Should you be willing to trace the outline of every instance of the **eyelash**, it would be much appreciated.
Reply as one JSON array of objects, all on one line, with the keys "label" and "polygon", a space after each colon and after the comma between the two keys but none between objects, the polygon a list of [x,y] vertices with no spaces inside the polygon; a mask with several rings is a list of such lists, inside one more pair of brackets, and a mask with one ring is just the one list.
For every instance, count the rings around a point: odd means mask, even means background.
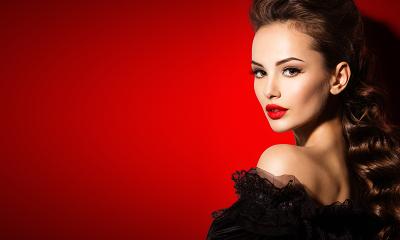
[{"label": "eyelash", "polygon": [[250,70],[250,74],[253,75],[257,78],[259,78],[255,76],[257,75],[258,72],[262,72],[264,76],[266,73],[264,70],[258,69],[256,69],[252,70],[254,69]]},{"label": "eyelash", "polygon": [[[290,77],[289,78],[297,76],[300,72],[301,74],[301,70],[295,67],[288,67],[283,70],[283,72],[284,72],[288,70],[292,70],[293,71],[294,69],[295,73],[295,74],[290,76],[286,76],[286,77]],[[264,70],[260,69],[253,69],[255,70],[251,70],[250,73],[251,74],[255,76],[256,76],[258,72],[260,72],[264,75],[266,75],[266,72]],[[262,78],[260,77],[255,77],[258,78]]]}]

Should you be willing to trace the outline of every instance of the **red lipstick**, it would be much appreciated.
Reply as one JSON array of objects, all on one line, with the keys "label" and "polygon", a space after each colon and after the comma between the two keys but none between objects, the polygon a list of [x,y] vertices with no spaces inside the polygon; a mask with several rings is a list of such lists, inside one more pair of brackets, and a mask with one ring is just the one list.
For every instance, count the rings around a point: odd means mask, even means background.
[{"label": "red lipstick", "polygon": [[287,109],[275,104],[267,104],[265,110],[266,108],[267,113],[270,118],[275,120],[280,118],[285,114],[288,109]]}]

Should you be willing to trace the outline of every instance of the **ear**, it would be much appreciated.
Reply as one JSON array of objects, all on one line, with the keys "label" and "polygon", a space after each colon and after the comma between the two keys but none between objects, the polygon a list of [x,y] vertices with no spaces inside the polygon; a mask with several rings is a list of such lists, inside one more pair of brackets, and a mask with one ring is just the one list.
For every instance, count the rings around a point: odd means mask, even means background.
[{"label": "ear", "polygon": [[339,63],[338,63],[335,70],[330,82],[330,93],[334,95],[336,95],[343,91],[347,85],[349,81],[351,74],[350,65],[346,62],[341,62]]}]

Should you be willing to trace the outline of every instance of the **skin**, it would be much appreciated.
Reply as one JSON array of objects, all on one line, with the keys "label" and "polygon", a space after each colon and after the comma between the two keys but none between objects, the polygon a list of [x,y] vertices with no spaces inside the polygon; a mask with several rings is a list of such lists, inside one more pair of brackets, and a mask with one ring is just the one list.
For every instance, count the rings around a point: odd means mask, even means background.
[{"label": "skin", "polygon": [[[312,48],[313,38],[308,35],[297,30],[292,21],[283,22],[276,22],[263,26],[255,33],[252,49],[252,67],[254,74],[254,90],[272,130],[278,132],[293,131],[296,141],[296,145],[281,144],[272,146],[262,153],[257,167],[270,173],[277,177],[284,175],[293,175],[303,184],[311,197],[321,204],[329,204],[336,201],[343,201],[349,197],[349,189],[347,168],[345,162],[345,143],[342,134],[342,127],[337,108],[334,103],[334,97],[345,89],[351,74],[349,65],[345,62],[338,63],[335,69],[326,69],[323,55]],[[288,109],[282,118],[274,120],[269,117],[264,107],[268,104],[276,104]]]}]

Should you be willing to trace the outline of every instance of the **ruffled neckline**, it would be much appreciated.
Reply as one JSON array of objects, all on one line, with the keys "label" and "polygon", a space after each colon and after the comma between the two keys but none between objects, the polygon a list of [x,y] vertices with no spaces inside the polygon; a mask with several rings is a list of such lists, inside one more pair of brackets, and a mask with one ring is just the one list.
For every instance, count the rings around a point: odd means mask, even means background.
[{"label": "ruffled neckline", "polygon": [[[324,204],[315,198],[312,197],[308,192],[309,192],[307,188],[296,176],[287,174],[279,175],[274,175],[265,170],[258,167],[252,167],[248,171],[242,170],[250,174],[256,174],[265,181],[269,186],[269,187],[273,188],[277,191],[287,191],[288,189],[299,188],[305,192],[306,197],[310,199],[316,206],[321,207],[335,205],[344,205],[355,204],[352,199],[348,198],[343,201],[338,200],[333,202],[329,204]],[[241,171],[236,171],[236,175]]]},{"label": "ruffled neckline", "polygon": [[[209,239],[231,239],[227,236],[240,236],[236,239],[244,239],[248,236],[261,236],[265,237],[282,236],[278,239],[359,239],[358,236],[374,236],[383,227],[383,222],[379,217],[363,208],[349,198],[342,202],[337,201],[327,205],[323,205],[309,196],[303,184],[293,175],[275,176],[260,168],[254,167],[247,170],[237,170],[232,175],[235,191],[239,198],[231,207],[217,210],[212,213],[214,221],[209,231]],[[338,237],[328,238],[328,233]],[[293,238],[297,234],[302,238]],[[363,239],[373,239],[371,238],[359,238]]]}]

